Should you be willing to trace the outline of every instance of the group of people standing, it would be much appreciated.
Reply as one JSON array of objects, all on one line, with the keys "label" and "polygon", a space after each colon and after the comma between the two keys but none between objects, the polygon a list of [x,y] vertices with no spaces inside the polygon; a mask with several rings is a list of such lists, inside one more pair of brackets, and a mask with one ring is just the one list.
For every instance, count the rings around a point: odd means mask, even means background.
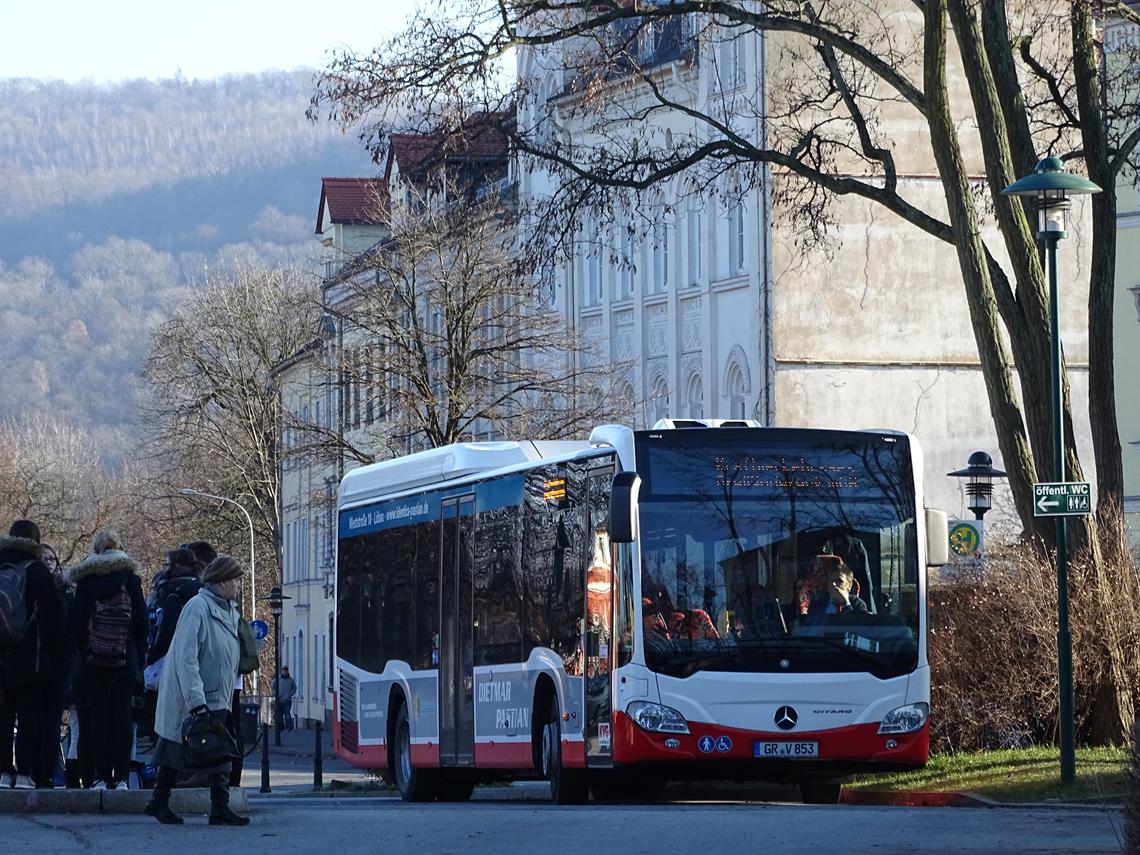
[{"label": "group of people standing", "polygon": [[[126,553],[119,534],[111,528],[95,533],[90,553],[76,566],[63,569],[33,521],[18,519],[0,541],[0,786],[20,789],[49,788],[59,784],[97,789],[128,789],[136,721],[153,711],[155,787],[145,812],[167,825],[183,822],[169,807],[171,789],[189,765],[182,741],[183,724],[194,716],[236,709],[240,686],[237,600],[244,568],[238,558],[219,554],[205,541],[184,544],[169,552],[148,605],[137,563]],[[240,750],[233,764],[194,771],[207,774],[211,798],[210,824],[243,825],[250,821],[229,809],[229,786],[240,784]],[[67,758],[61,748],[61,724],[67,712]]]}]

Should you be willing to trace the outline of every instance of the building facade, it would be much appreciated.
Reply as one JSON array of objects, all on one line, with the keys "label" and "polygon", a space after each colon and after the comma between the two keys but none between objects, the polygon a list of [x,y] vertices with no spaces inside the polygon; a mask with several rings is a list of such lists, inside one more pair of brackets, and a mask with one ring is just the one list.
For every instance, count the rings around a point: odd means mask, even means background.
[{"label": "building facade", "polygon": [[[663,417],[749,417],[776,426],[899,429],[917,435],[926,455],[926,488],[929,504],[966,517],[962,484],[944,474],[962,467],[972,452],[983,449],[1001,462],[955,249],[861,196],[834,196],[829,212],[833,226],[824,245],[806,245],[798,221],[785,204],[790,174],[765,169],[734,187],[731,173],[696,191],[682,176],[667,182],[626,209],[608,208],[595,219],[584,218],[577,256],[559,270],[550,299],[615,362],[632,362],[626,382],[634,426],[644,427]],[[715,27],[699,22],[679,26],[680,49],[673,42],[643,51],[642,83],[612,84],[611,108],[617,115],[654,117],[629,124],[629,132],[667,140],[703,134],[700,123],[676,110],[654,110],[650,80],[667,98],[702,115],[726,114],[733,130],[762,148],[772,90],[787,85],[787,43],[782,36],[738,27],[718,42]],[[1089,217],[1078,201],[1062,255],[1063,331],[1079,447],[1091,448],[1087,414],[1087,273],[1091,255]],[[945,218],[945,194],[925,128],[909,106],[885,103],[876,119],[883,138],[892,140],[899,192],[916,207]],[[519,71],[533,97],[520,111],[520,126],[540,128],[545,121],[568,140],[583,139],[604,120],[574,108],[583,94],[567,84],[558,47],[540,54],[520,52]],[[520,169],[522,198],[549,197],[556,183],[540,169]],[[920,31],[923,13],[911,4],[891,3],[894,26]],[[966,115],[971,106],[963,75],[951,75],[953,103]],[[978,145],[965,136],[962,144],[979,184],[985,180]],[[1001,484],[990,520],[1017,520]],[[992,223],[984,231],[990,247],[1002,244]],[[688,46],[685,33],[704,34]]]},{"label": "building facade", "polygon": [[[1117,415],[1122,449],[1125,493],[1124,506],[1127,527],[1133,544],[1140,546],[1140,392],[1135,380],[1135,367],[1140,364],[1140,193],[1137,188],[1138,177],[1123,170],[1117,183],[1117,234],[1113,340]],[[1140,25],[1115,19],[1108,24],[1103,41],[1107,62],[1112,68],[1131,67],[1133,71],[1133,98],[1140,98],[1140,76],[1136,64],[1140,51]],[[1140,9],[1140,3],[1132,3],[1133,8]]]}]

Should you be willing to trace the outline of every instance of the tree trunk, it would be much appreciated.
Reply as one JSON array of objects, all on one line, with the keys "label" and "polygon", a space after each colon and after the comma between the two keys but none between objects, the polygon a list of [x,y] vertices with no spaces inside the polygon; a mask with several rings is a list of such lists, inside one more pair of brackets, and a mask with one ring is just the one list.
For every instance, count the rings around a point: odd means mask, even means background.
[{"label": "tree trunk", "polygon": [[945,76],[946,47],[945,0],[927,3],[924,56],[924,80],[932,149],[943,185],[980,360],[1000,449],[1020,516],[1032,519],[1032,485],[1036,475],[1033,456],[1016,395],[1009,355],[1005,348],[1003,335],[972,190],[957,138],[957,129],[950,109]]}]

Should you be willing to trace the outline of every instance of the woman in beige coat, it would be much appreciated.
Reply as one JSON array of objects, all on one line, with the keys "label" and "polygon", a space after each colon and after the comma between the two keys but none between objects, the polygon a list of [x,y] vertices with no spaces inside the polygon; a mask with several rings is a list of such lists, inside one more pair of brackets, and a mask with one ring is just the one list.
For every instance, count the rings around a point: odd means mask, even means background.
[{"label": "woman in beige coat", "polygon": [[[237,558],[222,554],[209,564],[202,576],[203,588],[187,603],[179,617],[160,682],[155,727],[158,738],[153,761],[159,767],[152,797],[145,810],[163,824],[179,824],[183,821],[169,806],[170,793],[179,772],[188,766],[181,735],[183,721],[189,716],[203,712],[229,710],[239,662],[238,613],[234,603],[238,596],[243,568]],[[211,798],[210,825],[246,825],[250,821],[229,809],[228,773],[229,762],[203,771],[208,772]]]}]

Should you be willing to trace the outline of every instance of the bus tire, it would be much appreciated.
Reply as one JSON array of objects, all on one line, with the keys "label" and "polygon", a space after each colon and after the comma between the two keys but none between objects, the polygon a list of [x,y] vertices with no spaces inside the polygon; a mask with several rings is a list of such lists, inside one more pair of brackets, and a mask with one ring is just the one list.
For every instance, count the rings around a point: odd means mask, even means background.
[{"label": "bus tire", "polygon": [[561,742],[561,720],[557,700],[552,698],[542,735],[542,772],[550,784],[551,801],[555,804],[584,804],[588,797],[588,781],[585,770],[567,769],[562,765]]},{"label": "bus tire", "polygon": [[406,704],[400,703],[393,728],[392,750],[393,754],[393,771],[396,786],[403,800],[411,802],[431,801],[436,795],[436,770],[417,769],[413,764],[411,754],[410,731]]},{"label": "bus tire", "polygon": [[821,781],[804,781],[799,784],[802,802],[806,804],[823,805],[833,805],[839,803],[841,792],[841,784],[837,782]]}]

